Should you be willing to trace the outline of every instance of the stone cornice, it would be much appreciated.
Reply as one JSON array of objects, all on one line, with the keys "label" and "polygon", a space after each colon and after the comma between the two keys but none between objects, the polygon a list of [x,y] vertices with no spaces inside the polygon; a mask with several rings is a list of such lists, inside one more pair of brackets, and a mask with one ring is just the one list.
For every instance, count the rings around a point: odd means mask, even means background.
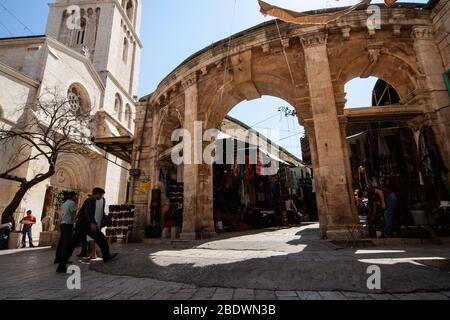
[{"label": "stone cornice", "polygon": [[2,72],[32,87],[37,88],[40,86],[40,82],[39,82],[28,77],[4,64],[0,61],[0,72]]},{"label": "stone cornice", "polygon": [[[154,102],[158,101],[164,93],[170,91],[173,86],[183,80],[185,77],[193,72],[200,74],[203,68],[215,68],[227,59],[228,54],[233,55],[248,50],[260,50],[268,54],[273,46],[280,46],[280,39],[277,31],[275,19],[261,24],[236,34],[231,37],[231,46],[229,46],[230,38],[223,39],[195,53],[189,57],[163,79],[154,92],[143,97],[142,99],[149,99]],[[431,24],[430,17],[430,12],[423,10],[418,10],[413,6],[406,8],[395,8],[395,14],[404,14],[406,18],[400,21],[392,21],[392,9],[381,9],[383,30],[382,28],[381,32],[392,32],[394,24],[406,30],[411,28],[417,24],[424,25]],[[332,23],[326,26],[326,31],[330,34],[343,33],[342,28],[351,28],[351,33],[355,34],[359,32],[367,32],[367,14],[365,10],[360,10],[350,14],[341,20]],[[311,35],[325,31],[324,27],[312,26],[298,26],[290,24],[286,27],[284,22],[279,22],[280,27],[285,31],[285,36],[291,38],[305,38],[305,35]],[[418,4],[417,8],[422,8]]]}]

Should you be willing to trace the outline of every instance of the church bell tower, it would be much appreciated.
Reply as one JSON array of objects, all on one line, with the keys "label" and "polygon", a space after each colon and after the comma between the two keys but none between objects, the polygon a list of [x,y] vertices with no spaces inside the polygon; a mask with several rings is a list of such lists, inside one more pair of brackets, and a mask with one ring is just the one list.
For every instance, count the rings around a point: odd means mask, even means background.
[{"label": "church bell tower", "polygon": [[49,5],[50,11],[46,31],[46,35],[57,40],[64,45],[89,58],[105,86],[105,109],[109,109],[119,120],[124,121],[125,105],[134,104],[138,88],[140,57],[142,46],[140,36],[142,0],[56,0],[56,2]]}]

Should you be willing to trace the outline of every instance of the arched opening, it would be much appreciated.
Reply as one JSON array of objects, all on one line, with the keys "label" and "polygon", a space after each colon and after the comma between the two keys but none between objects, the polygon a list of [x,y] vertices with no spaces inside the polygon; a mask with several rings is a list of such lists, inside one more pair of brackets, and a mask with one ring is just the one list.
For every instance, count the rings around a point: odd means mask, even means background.
[{"label": "arched opening", "polygon": [[127,128],[130,129],[132,128],[132,112],[131,108],[129,104],[127,104],[125,108],[125,119]]},{"label": "arched opening", "polygon": [[80,84],[72,84],[69,88],[67,94],[68,103],[73,111],[82,113],[86,113],[90,112],[91,108],[91,104],[89,96],[85,88]]},{"label": "arched opening", "polygon": [[367,78],[355,78],[346,83],[345,87],[346,99],[346,103],[345,108],[348,109],[375,106],[380,106],[395,105],[400,103],[400,96],[395,88],[384,80],[374,77]]},{"label": "arched opening", "polygon": [[126,12],[127,16],[132,23],[134,23],[134,12],[135,8],[133,0],[128,0],[125,5],[124,8]]},{"label": "arched opening", "polygon": [[86,34],[86,27],[87,25],[86,20],[85,18],[81,18],[80,24],[80,28],[76,33],[76,37],[75,42],[77,46],[80,46],[85,44]]},{"label": "arched opening", "polygon": [[122,99],[119,94],[116,94],[115,99],[114,107],[114,111],[115,115],[119,121],[122,121],[122,117],[123,109]]},{"label": "arched opening", "polygon": [[92,176],[85,158],[79,155],[64,154],[57,163],[56,174],[51,177],[50,182],[50,186],[47,188],[44,200],[42,215],[43,231],[52,231],[57,229],[60,221],[60,209],[68,192],[75,192],[77,195],[77,199],[78,205],[83,203],[90,191],[90,187],[93,183]]},{"label": "arched opening", "polygon": [[123,46],[122,59],[125,64],[127,63],[128,58],[129,46],[129,42],[127,38],[125,37],[123,42]]},{"label": "arched opening", "polygon": [[181,228],[184,202],[184,164],[177,165],[171,160],[172,153],[182,149],[182,140],[178,142],[172,141],[172,133],[176,130],[182,128],[182,119],[178,110],[170,107],[167,107],[160,110],[157,135],[155,138],[155,146],[157,150],[157,158],[155,162],[155,188],[152,192],[152,197],[151,220],[151,224],[162,228],[170,225],[169,229],[176,226]]},{"label": "arched opening", "polygon": [[[382,79],[372,77],[367,79],[356,78],[348,82],[345,88],[347,95],[346,115],[348,120],[347,129],[347,139],[352,176],[352,183],[358,205],[358,211],[361,216],[367,215],[368,232],[373,239],[383,234],[389,236],[395,235],[401,237],[405,226],[414,225],[414,213],[425,204],[434,203],[448,199],[449,195],[446,183],[442,178],[442,165],[440,153],[432,127],[424,119],[422,111],[411,111],[401,105],[401,96],[394,86]],[[396,200],[395,211],[391,213],[395,218],[393,227],[383,227],[382,219],[384,210],[378,205],[368,205],[369,192],[374,186],[382,189],[386,193],[395,195]],[[429,151],[434,149],[436,157],[432,161],[427,155]]]},{"label": "arched opening", "polygon": [[300,124],[294,107],[286,101],[272,96],[264,96],[259,99],[241,102],[235,106],[221,122],[216,143],[216,160],[213,166],[213,213],[217,232],[239,231],[295,224],[301,221],[301,216],[296,214],[297,210],[308,220],[317,220],[317,212],[313,190],[313,180],[312,168],[303,162],[303,151],[309,152],[300,143],[305,137],[305,130]]}]

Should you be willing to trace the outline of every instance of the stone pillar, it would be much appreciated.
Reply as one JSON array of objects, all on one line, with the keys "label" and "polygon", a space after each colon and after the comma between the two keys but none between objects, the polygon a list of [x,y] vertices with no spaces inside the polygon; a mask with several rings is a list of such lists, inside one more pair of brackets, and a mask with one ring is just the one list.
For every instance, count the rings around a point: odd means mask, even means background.
[{"label": "stone pillar", "polygon": [[311,158],[313,167],[314,179],[314,186],[316,191],[316,199],[319,216],[320,232],[321,238],[326,238],[326,226],[328,225],[327,220],[327,215],[322,213],[327,211],[325,198],[323,193],[317,191],[323,189],[322,181],[320,176],[318,173],[320,166],[317,150],[316,138],[315,133],[314,122],[311,118],[305,121],[305,128],[307,132],[308,137],[311,151]]},{"label": "stone pillar", "polygon": [[[131,203],[136,206],[135,219],[133,227],[133,231],[130,237],[131,241],[137,242],[145,238],[145,228],[150,224],[149,199],[152,191],[146,192],[139,190],[139,185],[142,181],[153,183],[150,175],[151,171],[151,160],[153,156],[153,150],[151,147],[152,142],[150,138],[153,136],[153,107],[146,102],[137,105],[137,111],[135,123],[136,129],[136,137],[133,149],[133,159],[132,168],[141,170],[139,177],[134,177],[130,187],[130,195],[132,195]],[[145,114],[148,107],[147,119],[145,119]],[[143,138],[141,134],[144,129],[145,130]],[[142,137],[144,141],[140,141]]]},{"label": "stone pillar", "polygon": [[198,117],[198,94],[197,77],[195,73],[188,77],[183,81],[183,85],[185,96],[185,116],[184,129],[190,133],[191,139],[191,162],[184,164],[184,206],[183,227],[181,239],[190,240],[196,239],[198,235],[202,235],[206,234],[213,235],[214,231],[213,207],[212,205],[213,199],[212,166],[203,163],[202,138],[203,129],[196,124]]},{"label": "stone pillar", "polygon": [[429,104],[429,112],[435,112],[436,115],[433,127],[440,147],[443,158],[447,165],[450,166],[450,124],[448,119],[450,118],[450,108],[449,110],[450,100],[443,76],[445,71],[441,55],[435,41],[433,27],[431,26],[414,26],[411,35],[414,40],[414,48],[418,64],[425,76],[426,88],[429,94],[427,99]]},{"label": "stone pillar", "polygon": [[320,32],[301,38],[305,53],[305,66],[309,87],[315,138],[315,166],[316,192],[318,199],[322,233],[326,233],[327,238],[334,240],[346,239],[345,225],[360,223],[359,219],[352,207],[353,203],[349,189],[349,184],[347,172],[348,161],[343,142],[344,138],[338,116],[327,51],[327,37],[325,33]]},{"label": "stone pillar", "polygon": [[340,127],[341,129],[342,149],[344,152],[344,157],[348,160],[344,162],[345,166],[347,178],[347,185],[349,193],[350,198],[349,200],[351,204],[351,208],[353,209],[353,213],[355,216],[359,216],[356,200],[354,196],[355,191],[353,187],[353,176],[351,167],[350,158],[349,145],[347,141],[347,127],[348,119],[344,116],[339,116]]}]

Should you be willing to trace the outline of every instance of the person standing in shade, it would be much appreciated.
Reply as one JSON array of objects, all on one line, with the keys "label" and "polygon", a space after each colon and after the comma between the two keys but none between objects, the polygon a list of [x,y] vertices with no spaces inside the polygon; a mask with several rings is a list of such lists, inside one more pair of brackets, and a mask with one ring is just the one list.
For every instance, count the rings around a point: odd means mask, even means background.
[{"label": "person standing in shade", "polygon": [[32,228],[34,224],[36,224],[37,219],[33,215],[31,210],[28,210],[25,217],[19,223],[23,224],[22,237],[22,248],[26,248],[26,238],[28,235],[29,244],[30,248],[34,248],[32,233]]},{"label": "person standing in shade", "polygon": [[369,187],[368,192],[377,196],[380,200],[381,206],[384,211],[384,237],[394,237],[394,218],[395,210],[397,206],[397,197],[395,193],[387,187],[374,186],[376,187]]},{"label": "person standing in shade", "polygon": [[107,263],[117,257],[117,254],[111,254],[107,240],[104,234],[100,231],[101,225],[98,225],[96,221],[96,216],[100,211],[104,215],[106,203],[104,199],[105,191],[100,188],[95,188],[92,193],[92,197],[86,200],[78,213],[77,220],[75,227],[75,231],[68,250],[64,254],[62,259],[57,269],[57,273],[67,273],[67,264],[75,249],[83,238],[88,235],[93,239],[100,248],[102,252],[103,261]]},{"label": "person standing in shade", "polygon": [[55,264],[59,264],[62,260],[63,255],[69,248],[71,241],[73,233],[74,228],[74,224],[76,220],[76,195],[73,191],[67,194],[66,200],[61,207],[60,237],[56,251]]}]

